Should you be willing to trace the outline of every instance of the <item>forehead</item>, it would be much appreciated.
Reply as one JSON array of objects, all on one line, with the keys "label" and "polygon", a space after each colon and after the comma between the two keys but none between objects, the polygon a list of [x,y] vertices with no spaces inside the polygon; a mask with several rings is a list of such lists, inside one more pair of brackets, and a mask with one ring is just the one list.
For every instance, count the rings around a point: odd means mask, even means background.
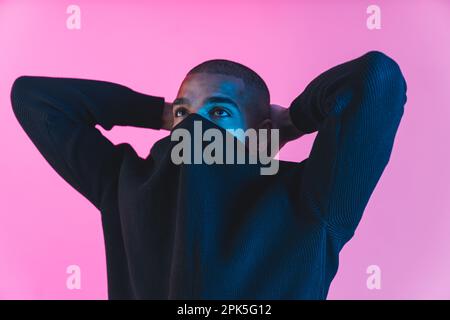
[{"label": "forehead", "polygon": [[183,81],[178,92],[177,97],[185,97],[192,101],[200,100],[215,94],[232,97],[239,100],[243,100],[245,91],[245,84],[242,79],[232,76],[219,74],[201,73],[188,75]]}]

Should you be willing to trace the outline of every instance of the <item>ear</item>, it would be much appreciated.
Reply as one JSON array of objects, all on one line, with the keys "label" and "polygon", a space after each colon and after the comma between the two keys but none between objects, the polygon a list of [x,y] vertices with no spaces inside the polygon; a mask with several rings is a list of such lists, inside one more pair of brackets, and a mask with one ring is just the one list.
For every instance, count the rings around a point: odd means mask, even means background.
[{"label": "ear", "polygon": [[[270,132],[273,127],[273,123],[272,123],[271,119],[268,118],[260,122],[259,126],[258,124],[258,129],[267,129],[267,143],[261,143],[258,138],[258,151],[261,147],[262,150],[260,151],[265,151],[267,148],[271,143],[271,132]],[[258,136],[259,138],[259,133]]]},{"label": "ear", "polygon": [[272,123],[271,119],[268,118],[264,120],[258,125],[258,129],[268,129],[268,130],[272,129],[273,126]]}]

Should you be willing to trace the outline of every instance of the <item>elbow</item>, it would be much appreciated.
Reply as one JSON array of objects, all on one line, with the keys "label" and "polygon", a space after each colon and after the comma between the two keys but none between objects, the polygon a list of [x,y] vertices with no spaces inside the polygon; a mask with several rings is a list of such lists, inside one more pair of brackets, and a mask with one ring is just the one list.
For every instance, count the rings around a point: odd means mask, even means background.
[{"label": "elbow", "polygon": [[15,79],[11,88],[11,96],[14,92],[15,93],[18,91],[23,91],[30,87],[32,81],[34,77],[33,76],[29,76],[23,75]]},{"label": "elbow", "polygon": [[31,91],[33,87],[32,82],[33,77],[31,76],[18,76],[20,77],[16,78],[12,85],[10,93],[10,98],[12,107],[15,112],[17,108],[18,108],[23,105],[23,100],[28,96]]},{"label": "elbow", "polygon": [[364,85],[364,92],[369,94],[376,99],[388,100],[393,103],[387,103],[386,106],[393,105],[402,108],[406,102],[407,98],[406,94],[407,90],[407,84],[400,67],[397,62],[387,55],[379,51],[370,51],[363,56],[364,63],[362,69],[362,74]]},{"label": "elbow", "polygon": [[12,85],[10,93],[10,99],[13,112],[15,116],[19,123],[23,125],[24,122],[32,120],[30,117],[30,107],[36,107],[36,99],[38,99],[36,93],[36,77],[30,76],[21,76],[16,78]]}]

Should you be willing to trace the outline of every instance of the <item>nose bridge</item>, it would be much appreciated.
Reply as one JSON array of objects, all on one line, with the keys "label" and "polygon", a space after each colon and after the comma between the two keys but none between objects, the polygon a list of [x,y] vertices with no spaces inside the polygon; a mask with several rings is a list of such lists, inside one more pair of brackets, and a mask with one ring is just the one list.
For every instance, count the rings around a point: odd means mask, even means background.
[{"label": "nose bridge", "polygon": [[203,104],[201,99],[198,99],[200,100],[194,102],[191,106],[191,113],[198,114],[204,116],[206,113],[206,109]]}]

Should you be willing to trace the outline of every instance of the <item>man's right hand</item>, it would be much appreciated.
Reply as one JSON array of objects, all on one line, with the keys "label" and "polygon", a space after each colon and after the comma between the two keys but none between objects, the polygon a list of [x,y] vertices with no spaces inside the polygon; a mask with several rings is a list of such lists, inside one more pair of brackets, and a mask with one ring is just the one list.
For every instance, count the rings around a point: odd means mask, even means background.
[{"label": "man's right hand", "polygon": [[173,106],[171,102],[165,102],[162,118],[162,127],[160,128],[167,130],[171,130],[173,125],[173,113],[172,106]]}]

